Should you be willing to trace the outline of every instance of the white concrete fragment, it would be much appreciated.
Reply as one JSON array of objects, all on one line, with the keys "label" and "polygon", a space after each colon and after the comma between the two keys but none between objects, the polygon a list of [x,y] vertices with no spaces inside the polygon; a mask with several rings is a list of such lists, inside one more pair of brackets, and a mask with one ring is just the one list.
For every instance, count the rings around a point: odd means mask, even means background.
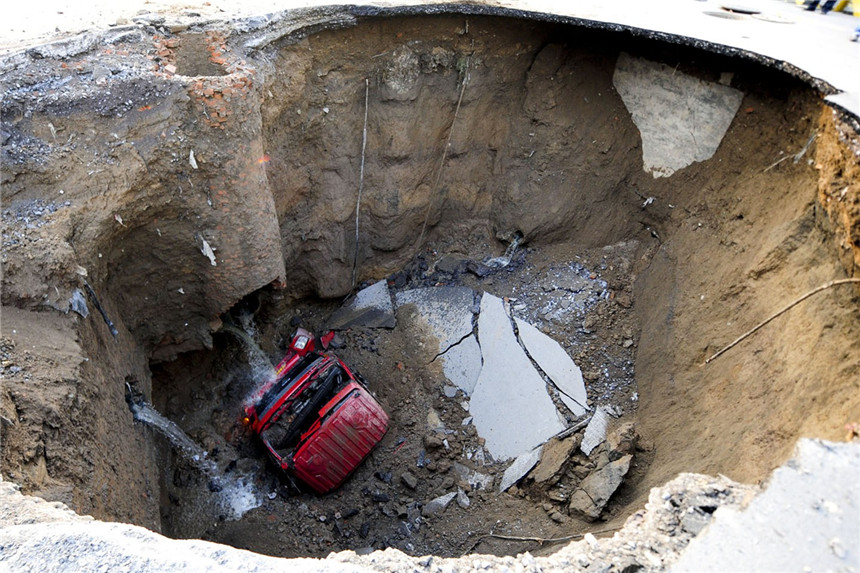
[{"label": "white concrete fragment", "polygon": [[515,337],[512,326],[501,299],[485,293],[481,302],[478,332],[484,363],[470,401],[470,411],[479,434],[486,439],[486,448],[494,458],[501,460],[513,458],[536,447],[565,428],[547,391],[543,378],[536,371]]},{"label": "white concrete fragment", "polygon": [[598,405],[585,431],[580,448],[586,455],[590,455],[593,449],[599,445],[605,440],[609,418],[606,408]]},{"label": "white concrete fragment", "polygon": [[752,500],[745,509],[722,507],[716,510],[708,527],[693,540],[672,568],[674,572],[747,570],[768,571],[860,571],[860,485],[860,444],[827,442],[802,438],[797,444],[793,459],[774,472],[765,491]]},{"label": "white concrete fragment", "polygon": [[458,462],[455,462],[452,467],[459,480],[467,482],[473,490],[481,489],[488,490],[491,488],[494,480],[493,476],[473,470]]},{"label": "white concrete fragment", "polygon": [[464,287],[428,287],[399,292],[395,296],[395,301],[398,308],[408,304],[414,304],[420,317],[426,322],[437,340],[438,346],[434,354],[441,354],[438,358],[449,381],[468,395],[473,391],[481,368],[482,361],[480,347],[472,333],[474,315],[473,311],[475,292],[471,289]]},{"label": "white concrete fragment", "polygon": [[466,509],[470,506],[471,503],[469,498],[465,492],[460,488],[458,488],[457,493],[456,499],[458,504],[461,508]]},{"label": "white concrete fragment", "polygon": [[520,319],[516,319],[519,336],[527,352],[560,391],[560,398],[576,417],[584,415],[587,409],[587,395],[581,370],[558,343],[532,325]]},{"label": "white concrete fragment", "polygon": [[210,245],[205,239],[206,238],[201,238],[202,242],[201,253],[208,258],[212,266],[216,266],[216,257],[214,251]]},{"label": "white concrete fragment", "polygon": [[533,469],[540,459],[544,447],[540,446],[530,451],[524,453],[517,457],[505,471],[501,479],[499,488],[499,492],[504,492],[521,479]]},{"label": "white concrete fragment", "polygon": [[422,509],[422,515],[427,516],[435,515],[444,511],[452,500],[457,496],[457,492],[450,492],[450,493],[437,497],[426,504]]},{"label": "white concrete fragment", "polygon": [[450,382],[459,388],[467,395],[471,395],[479,377],[482,365],[482,353],[475,335],[470,335],[457,345],[450,347],[446,353],[438,358],[442,361],[443,373]]},{"label": "white concrete fragment", "polygon": [[334,330],[343,330],[357,326],[372,328],[394,328],[396,324],[393,305],[386,280],[381,280],[358,292],[354,299],[333,313],[328,322],[328,328]]},{"label": "white concrete fragment", "polygon": [[675,171],[698,161],[704,161],[713,156],[720,144],[740,105],[744,94],[737,89],[693,77],[666,65],[631,56],[622,52],[617,60],[613,83],[641,133],[644,170],[656,177],[670,177]]}]

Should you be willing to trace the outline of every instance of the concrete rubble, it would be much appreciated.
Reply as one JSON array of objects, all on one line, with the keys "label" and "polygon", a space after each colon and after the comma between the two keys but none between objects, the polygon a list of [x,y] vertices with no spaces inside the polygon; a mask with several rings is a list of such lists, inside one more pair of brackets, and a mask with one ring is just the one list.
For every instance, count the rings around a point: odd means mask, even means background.
[{"label": "concrete rubble", "polygon": [[[763,492],[756,486],[735,483],[727,478],[684,473],[661,487],[652,489],[646,507],[630,516],[621,530],[609,537],[597,538],[590,533],[547,556],[537,557],[527,553],[516,556],[470,555],[458,558],[412,557],[392,548],[363,555],[350,551],[331,554],[327,559],[278,559],[199,540],[172,540],[134,525],[101,522],[74,514],[63,505],[21,495],[14,484],[0,481],[0,568],[19,571],[120,569],[136,573],[176,570],[216,573],[231,571],[414,571],[437,573],[445,571],[522,570],[550,573],[579,570],[655,572],[659,571],[800,570],[807,564],[815,570],[857,570],[860,566],[856,544],[860,497],[855,478],[860,468],[860,443],[835,443],[816,440],[800,440],[795,458],[777,470]],[[455,490],[438,502],[446,506],[459,495]]]},{"label": "concrete rubble", "polygon": [[540,460],[543,448],[540,446],[530,451],[519,455],[509,466],[505,471],[502,477],[499,487],[499,492],[504,492],[530,472]]},{"label": "concrete rubble", "polygon": [[819,440],[802,439],[798,442],[793,459],[774,472],[766,489],[745,508],[721,508],[716,511],[705,535],[694,540],[672,569],[676,572],[745,570],[798,571],[860,571],[860,446],[856,443],[830,443]]},{"label": "concrete rubble", "polygon": [[450,492],[446,494],[438,497],[425,504],[422,510],[422,516],[430,516],[438,514],[444,511],[452,500],[457,496],[457,492]]},{"label": "concrete rubble", "polygon": [[582,436],[582,443],[579,447],[586,456],[590,456],[592,451],[606,439],[606,430],[609,425],[609,410],[602,406],[598,406],[585,429],[585,435]]},{"label": "concrete rubble", "polygon": [[381,280],[358,292],[354,298],[345,305],[333,313],[328,322],[328,328],[332,330],[344,330],[355,327],[376,328],[395,328],[396,322],[392,301],[386,280]]},{"label": "concrete rubble", "polygon": [[[558,397],[576,417],[586,414],[587,395],[581,371],[558,343],[524,320],[514,319],[519,335],[518,339],[503,300],[489,294],[481,295],[475,336],[475,300],[479,297],[473,290],[463,287],[428,287],[397,292],[394,298],[398,311],[409,305],[415,305],[417,319],[426,326],[431,336],[431,353],[442,362],[444,374],[451,384],[442,388],[445,397],[454,398],[458,388],[469,398],[460,405],[471,414],[470,419],[486,442],[486,447],[492,456],[500,460],[514,458],[531,450],[565,428],[546,388],[546,383],[530,361],[535,361],[559,391]],[[539,422],[523,426],[510,422],[524,417]]]},{"label": "concrete rubble", "polygon": [[696,162],[709,159],[717,150],[743,99],[743,92],[733,88],[693,77],[666,65],[631,56],[622,52],[618,58],[613,79],[613,83],[641,133],[644,170],[656,177],[669,177],[676,171]]},{"label": "concrete rubble", "polygon": [[494,480],[493,476],[476,471],[469,468],[462,464],[456,462],[451,466],[459,480],[469,484],[470,487],[474,490],[482,489],[487,490],[491,489]]},{"label": "concrete rubble", "polygon": [[629,455],[607,464],[602,468],[592,473],[582,481],[579,488],[571,496],[569,508],[572,513],[581,515],[587,519],[593,520],[598,518],[611,497],[622,482],[629,469],[632,456]]},{"label": "concrete rubble", "polygon": [[580,447],[583,453],[590,455],[593,450],[605,440],[609,419],[608,410],[600,405],[595,411],[587,427]]}]

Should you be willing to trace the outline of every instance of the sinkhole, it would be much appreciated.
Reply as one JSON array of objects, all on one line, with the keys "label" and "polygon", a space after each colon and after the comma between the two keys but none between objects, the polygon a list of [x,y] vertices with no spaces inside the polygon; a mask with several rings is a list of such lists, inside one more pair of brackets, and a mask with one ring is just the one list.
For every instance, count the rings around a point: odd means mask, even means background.
[{"label": "sinkhole", "polygon": [[[532,538],[551,539],[617,527],[645,503],[649,489],[687,471],[757,482],[785,460],[800,435],[837,439],[860,408],[857,286],[843,282],[808,298],[712,360],[728,344],[818,285],[855,276],[858,257],[857,132],[800,79],[752,60],[627,32],[563,22],[465,12],[463,6],[440,13],[308,14],[296,25],[241,24],[170,30],[145,26],[71,59],[52,55],[4,63],[10,89],[3,103],[3,244],[4,474],[27,491],[103,519],[133,522],[178,538],[197,537],[277,556],[324,556],[333,551],[396,548],[413,555],[514,554],[539,548]],[[297,328],[337,332],[334,352],[361,374],[391,419],[386,435],[343,486],[321,497],[273,465],[260,441],[241,424],[243,403],[279,361]],[[486,417],[494,412],[512,438],[546,424],[543,457],[502,492],[500,486],[512,461],[538,443],[498,448]],[[380,288],[392,307],[384,321],[342,318],[358,291]],[[622,460],[626,470],[599,508],[585,484]],[[569,358],[586,396],[563,390],[554,373]],[[586,449],[588,426],[600,413],[609,439]],[[457,385],[458,366],[476,385]]]}]

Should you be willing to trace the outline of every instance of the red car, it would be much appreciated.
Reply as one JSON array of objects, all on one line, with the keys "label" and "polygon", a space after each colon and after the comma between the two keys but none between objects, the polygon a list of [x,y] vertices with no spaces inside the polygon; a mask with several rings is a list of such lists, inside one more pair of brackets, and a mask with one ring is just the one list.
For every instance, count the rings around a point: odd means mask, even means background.
[{"label": "red car", "polygon": [[276,368],[276,375],[259,390],[245,409],[244,423],[257,433],[277,464],[298,477],[321,495],[338,487],[380,441],[387,430],[388,416],[364,385],[363,380],[335,356],[324,351],[332,337],[332,332],[317,340],[305,329],[299,329],[293,339],[286,355]]}]

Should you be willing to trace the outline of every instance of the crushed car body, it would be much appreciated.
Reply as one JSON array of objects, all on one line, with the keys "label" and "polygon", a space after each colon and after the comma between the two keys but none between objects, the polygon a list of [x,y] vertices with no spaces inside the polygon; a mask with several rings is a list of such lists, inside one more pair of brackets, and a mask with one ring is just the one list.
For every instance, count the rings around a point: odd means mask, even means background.
[{"label": "crushed car body", "polygon": [[276,375],[259,389],[245,408],[244,422],[259,436],[273,459],[281,468],[296,476],[318,493],[322,494],[337,488],[381,440],[387,430],[388,416],[366,387],[362,378],[347,367],[340,359],[324,350],[331,338],[331,333],[317,340],[307,330],[299,329],[282,361],[276,366]]}]

